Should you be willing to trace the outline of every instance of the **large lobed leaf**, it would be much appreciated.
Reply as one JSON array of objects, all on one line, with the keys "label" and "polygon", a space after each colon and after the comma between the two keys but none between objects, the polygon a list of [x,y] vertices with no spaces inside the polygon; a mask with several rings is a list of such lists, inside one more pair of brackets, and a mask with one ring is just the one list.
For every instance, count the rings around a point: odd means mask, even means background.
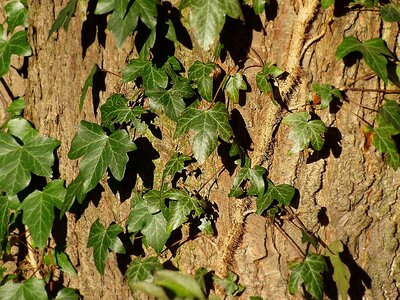
[{"label": "large lobed leaf", "polygon": [[204,163],[208,156],[214,151],[217,146],[218,140],[218,136],[227,143],[233,134],[228,118],[229,118],[226,107],[220,102],[216,103],[211,109],[206,110],[202,110],[195,108],[200,103],[197,101],[189,106],[179,118],[177,123],[177,127],[174,136],[176,138],[186,133],[190,130],[194,130],[195,134],[192,140],[192,147],[194,156],[199,163]]},{"label": "large lobed leaf", "polygon": [[159,69],[152,64],[151,61],[139,59],[132,59],[123,71],[123,81],[128,82],[136,80],[138,77],[142,77],[143,81],[144,88],[147,90],[157,86],[162,88],[166,88],[168,84],[168,77],[163,69]]},{"label": "large lobed leaf", "polygon": [[134,291],[134,283],[142,281],[151,281],[153,278],[153,272],[162,268],[162,266],[157,257],[152,257],[144,258],[138,257],[131,261],[125,275],[129,286],[132,292]]},{"label": "large lobed leaf", "polygon": [[278,205],[289,205],[293,198],[295,193],[295,189],[293,186],[286,184],[282,184],[275,186],[272,181],[268,180],[268,188],[265,194],[257,198],[257,214],[261,214],[270,207],[274,200],[278,201]]},{"label": "large lobed leaf", "polygon": [[[0,132],[0,189],[10,195],[13,195],[19,192],[29,185],[31,178],[31,171],[39,176],[52,177],[52,166],[54,162],[53,150],[59,145],[59,141],[55,139],[47,137],[40,137],[37,130],[32,128],[28,121],[21,119],[12,119],[7,123],[8,133]],[[19,138],[18,142],[15,138]]]},{"label": "large lobed leaf", "polygon": [[6,283],[0,287],[0,299],[5,300],[47,300],[48,298],[45,288],[45,281],[40,279],[33,277],[22,283],[15,283],[11,281]]}]

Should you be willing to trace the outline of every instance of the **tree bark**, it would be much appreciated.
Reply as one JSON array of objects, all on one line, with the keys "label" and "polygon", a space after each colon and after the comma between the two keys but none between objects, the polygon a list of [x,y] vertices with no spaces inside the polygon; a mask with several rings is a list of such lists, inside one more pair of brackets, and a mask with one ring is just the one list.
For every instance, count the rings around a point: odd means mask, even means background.
[{"label": "tree bark", "polygon": [[[311,92],[313,83],[328,83],[340,88],[354,83],[354,87],[380,89],[385,87],[376,76],[366,80],[357,80],[371,73],[363,61],[347,65],[335,59],[335,51],[344,35],[354,35],[362,41],[382,35],[393,53],[398,53],[398,24],[381,22],[377,11],[323,11],[315,0],[301,6],[301,1],[271,1],[265,13],[258,17],[246,14],[246,28],[250,42],[245,50],[248,54],[244,64],[247,69],[245,73],[251,92],[247,93],[244,106],[236,105],[234,127],[241,121],[245,127],[240,138],[248,133],[253,151],[249,152],[253,162],[263,164],[273,182],[292,184],[298,191],[296,200],[298,205],[293,211],[307,229],[327,244],[340,239],[347,247],[343,258],[351,272],[350,299],[394,299],[399,296],[400,274],[399,238],[398,227],[399,210],[398,206],[400,182],[399,174],[386,165],[375,148],[364,149],[365,138],[362,132],[366,122],[373,123],[377,113],[362,107],[377,108],[383,101],[383,93],[351,91],[346,92],[347,101],[335,111],[316,111],[329,128],[326,138],[326,145],[321,153],[305,151],[298,155],[287,156],[292,144],[288,137],[288,128],[279,123],[287,112],[275,106],[268,97],[257,90],[255,76],[260,69],[252,66],[268,61],[286,70],[290,75],[279,83],[279,89],[284,92],[284,100],[290,110],[303,110]],[[78,111],[82,84],[95,63],[103,69],[119,74],[128,60],[134,57],[131,38],[122,49],[116,49],[112,36],[106,29],[103,41],[101,24],[105,20],[86,12],[86,1],[79,1],[77,10],[66,33],[62,29],[48,39],[48,31],[66,0],[56,4],[47,0],[29,2],[30,22],[30,40],[34,55],[30,58],[26,91],[28,106],[25,112],[41,133],[57,138],[62,142],[58,152],[60,177],[69,182],[77,176],[78,162],[67,159],[67,154],[81,119],[97,123],[100,119],[97,109],[112,93],[127,90],[118,77],[109,73],[105,74],[103,90],[99,92],[99,103],[89,95],[82,112]],[[217,227],[218,234],[214,237],[201,236],[183,243],[174,254],[167,251],[164,258],[169,258],[176,267],[192,275],[198,267],[205,267],[223,276],[229,269],[239,275],[241,284],[247,286],[242,299],[255,295],[268,299],[291,299],[287,286],[289,276],[288,263],[300,258],[299,252],[287,236],[302,248],[300,231],[285,220],[280,228],[264,217],[246,213],[256,207],[251,199],[229,199],[228,195],[234,174],[224,170],[219,177],[215,171],[222,168],[221,158],[216,151],[209,159],[203,173],[189,184],[198,188],[210,178],[215,178],[206,187],[208,199],[218,208]],[[113,192],[104,178],[99,189],[89,194],[85,205],[74,207],[74,213],[68,213],[53,234],[55,241],[66,240],[67,252],[78,272],[77,276],[65,276],[63,284],[78,289],[84,299],[128,299],[131,295],[122,275],[128,262],[119,260],[111,253],[104,276],[100,276],[94,265],[91,248],[86,247],[90,226],[98,217],[106,227],[114,221],[123,223],[129,212],[129,201],[123,201]],[[163,141],[150,137],[140,140],[143,145],[150,140],[159,154],[144,161],[158,173],[165,164],[170,152],[178,142],[173,140],[170,128],[163,128]],[[195,55],[189,56],[183,46],[178,46],[176,56],[185,60],[196,60]],[[338,292],[331,285],[327,290],[329,298],[334,299]],[[82,41],[86,42],[93,40],[83,57]],[[97,26],[97,33],[89,32],[87,25]],[[182,237],[184,241],[188,230],[184,225]],[[130,185],[137,180],[131,177]],[[101,87],[101,77],[96,84]]]}]

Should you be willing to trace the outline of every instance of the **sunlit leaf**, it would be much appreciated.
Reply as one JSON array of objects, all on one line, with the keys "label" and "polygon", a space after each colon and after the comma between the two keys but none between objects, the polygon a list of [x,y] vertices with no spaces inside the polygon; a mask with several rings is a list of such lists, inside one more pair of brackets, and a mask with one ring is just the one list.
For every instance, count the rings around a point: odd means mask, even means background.
[{"label": "sunlit leaf", "polygon": [[131,290],[135,290],[132,288],[132,284],[141,281],[150,281],[153,279],[153,275],[154,271],[161,269],[162,265],[156,257],[149,257],[145,258],[137,257],[131,261],[127,270],[125,274],[128,284],[131,288]]},{"label": "sunlit leaf", "polygon": [[246,90],[247,88],[246,82],[244,81],[243,76],[241,73],[237,73],[234,75],[229,77],[225,87],[225,91],[226,91],[228,96],[234,103],[238,103],[239,101],[239,91],[242,90]]},{"label": "sunlit leaf", "polygon": [[6,20],[8,27],[7,26],[7,31],[8,33],[13,32],[16,27],[19,26],[28,27],[28,10],[22,2],[18,0],[12,0],[14,1],[9,1],[5,4],[4,9],[6,16]]},{"label": "sunlit leaf", "polygon": [[188,75],[190,80],[192,80],[196,83],[199,93],[205,100],[210,101],[212,100],[213,86],[213,79],[211,75],[210,75],[214,68],[215,68],[215,64],[210,62],[205,64],[199,61],[195,61],[195,62],[189,69]]},{"label": "sunlit leaf", "polygon": [[62,288],[57,294],[55,300],[79,300],[80,298],[81,297],[77,294],[75,289],[69,288]]},{"label": "sunlit leaf", "polygon": [[44,280],[33,277],[22,283],[15,283],[11,281],[6,283],[0,287],[0,299],[5,300],[49,300],[45,289],[45,285]]},{"label": "sunlit leaf", "polygon": [[394,3],[390,3],[382,6],[380,9],[381,16],[383,21],[390,22],[399,22],[400,20],[400,5]]},{"label": "sunlit leaf", "polygon": [[189,156],[179,153],[174,153],[172,157],[170,159],[165,166],[162,177],[164,182],[167,176],[171,176],[172,178],[176,175],[174,174],[181,172],[184,168],[184,166],[185,162],[190,160],[191,159]]},{"label": "sunlit leaf", "polygon": [[46,253],[44,258],[44,262],[48,265],[53,265],[53,264],[58,267],[61,271],[72,275],[76,275],[77,273],[74,267],[70,261],[66,253],[62,251],[57,249],[52,249],[50,255]]},{"label": "sunlit leaf", "polygon": [[229,271],[226,278],[222,279],[216,276],[213,277],[215,283],[223,287],[227,295],[232,296],[236,296],[243,292],[245,289],[245,287],[237,283],[239,278],[238,279],[238,275],[230,271]]},{"label": "sunlit leaf", "polygon": [[275,199],[281,205],[289,205],[293,198],[295,193],[295,189],[293,186],[286,184],[282,184],[275,186],[272,181],[268,180],[268,188],[265,194],[257,198],[257,214],[261,214],[267,209],[268,209]]},{"label": "sunlit leaf", "polygon": [[321,99],[321,103],[320,108],[322,109],[326,109],[332,101],[334,97],[339,98],[337,99],[342,99],[342,96],[339,90],[328,84],[313,84],[313,89]]}]

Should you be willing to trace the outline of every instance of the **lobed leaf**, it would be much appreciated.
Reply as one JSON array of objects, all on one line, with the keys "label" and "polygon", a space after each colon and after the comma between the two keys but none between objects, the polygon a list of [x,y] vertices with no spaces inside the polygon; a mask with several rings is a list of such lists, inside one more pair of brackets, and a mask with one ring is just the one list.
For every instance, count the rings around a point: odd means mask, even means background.
[{"label": "lobed leaf", "polygon": [[125,276],[128,282],[129,287],[130,287],[132,292],[134,291],[133,284],[140,281],[151,281],[153,278],[153,273],[157,270],[162,269],[162,265],[159,261],[157,257],[149,257],[145,258],[137,257],[131,261],[127,270]]},{"label": "lobed leaf", "polygon": [[17,0],[12,0],[14,1],[9,1],[5,4],[4,9],[6,16],[6,21],[8,26],[7,28],[7,32],[9,33],[13,32],[16,27],[19,26],[28,27],[28,10],[27,8],[21,1]]},{"label": "lobed leaf", "polygon": [[48,298],[45,288],[44,280],[33,277],[22,283],[15,283],[11,281],[6,283],[0,287],[0,299],[5,300],[47,300]]},{"label": "lobed leaf", "polygon": [[210,102],[212,101],[213,85],[213,79],[210,73],[215,69],[215,64],[210,62],[205,64],[199,61],[195,61],[195,62],[189,69],[188,73],[189,79],[194,81],[197,85],[198,91],[201,97]]},{"label": "lobed leaf", "polygon": [[233,102],[234,103],[238,103],[239,101],[239,91],[242,90],[247,90],[247,86],[245,80],[244,82],[243,76],[241,73],[237,73],[234,75],[229,77],[225,87],[225,90],[228,96]]},{"label": "lobed leaf", "polygon": [[333,99],[335,97],[342,100],[342,96],[339,90],[328,84],[313,84],[313,89],[316,93],[321,99],[320,109],[325,109],[329,106]]},{"label": "lobed leaf", "polygon": [[77,293],[76,295],[76,290],[71,288],[62,288],[57,294],[55,300],[79,300],[80,298],[80,297]]},{"label": "lobed leaf", "polygon": [[188,156],[180,153],[174,153],[172,157],[170,159],[166,164],[163,173],[162,178],[163,182],[165,180],[167,176],[171,176],[172,178],[176,175],[174,174],[181,172],[184,168],[184,166],[185,162],[191,160],[191,157]]},{"label": "lobed leaf", "polygon": [[265,194],[257,198],[257,214],[261,214],[270,207],[274,200],[278,201],[279,205],[286,205],[286,206],[290,204],[294,196],[295,192],[295,188],[292,186],[287,184],[283,184],[275,186],[272,181],[268,180],[268,188]]}]

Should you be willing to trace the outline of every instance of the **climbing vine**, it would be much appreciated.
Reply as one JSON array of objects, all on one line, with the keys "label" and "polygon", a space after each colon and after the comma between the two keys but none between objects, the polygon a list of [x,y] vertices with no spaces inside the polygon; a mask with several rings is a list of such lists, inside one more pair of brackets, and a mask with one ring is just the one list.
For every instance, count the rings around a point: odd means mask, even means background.
[{"label": "climbing vine", "polygon": [[[193,278],[179,272],[166,269],[163,264],[166,258],[164,253],[174,231],[179,231],[184,224],[197,230],[198,235],[216,235],[213,203],[202,186],[194,186],[187,177],[195,176],[193,169],[200,169],[221,144],[228,148],[228,156],[237,168],[228,197],[253,201],[256,205],[254,210],[248,209],[242,212],[242,222],[252,213],[265,217],[272,225],[281,228],[282,221],[294,225],[306,246],[294,244],[303,259],[289,264],[288,291],[295,295],[301,284],[313,298],[322,299],[324,294],[323,273],[328,270],[328,262],[333,268],[332,277],[342,298],[345,299],[350,285],[350,271],[339,255],[344,251],[342,240],[327,244],[305,227],[291,206],[297,188],[285,183],[274,183],[268,176],[268,170],[257,161],[252,161],[247,150],[240,142],[231,125],[232,108],[240,102],[240,95],[248,91],[245,70],[240,64],[229,68],[221,62],[225,45],[219,37],[228,18],[244,21],[242,5],[252,8],[255,14],[262,14],[269,4],[266,0],[241,1],[235,0],[182,0],[176,5],[156,0],[97,0],[94,14],[108,16],[108,29],[120,48],[133,33],[138,41],[136,49],[137,55],[122,70],[121,81],[133,89],[127,93],[114,93],[100,106],[101,124],[82,120],[69,150],[68,159],[79,161],[79,174],[68,184],[61,178],[53,178],[52,171],[59,140],[41,136],[31,123],[23,118],[25,100],[17,97],[7,109],[8,117],[0,133],[0,249],[3,255],[9,254],[15,240],[24,241],[19,247],[26,247],[27,256],[37,276],[26,277],[8,273],[5,267],[0,268],[0,299],[79,299],[78,291],[65,287],[53,291],[49,286],[55,279],[56,270],[74,275],[76,271],[63,247],[50,242],[55,218],[63,218],[75,204],[87,201],[87,196],[106,175],[120,181],[124,179],[128,161],[138,151],[137,138],[151,133],[148,117],[155,114],[173,128],[173,137],[177,146],[164,166],[159,183],[134,187],[132,191],[130,212],[126,220],[115,220],[107,225],[99,218],[92,224],[86,246],[93,249],[93,260],[98,272],[103,275],[110,252],[126,254],[126,239],[132,244],[139,239],[151,255],[132,258],[124,276],[132,293],[141,291],[160,299],[175,297],[207,299],[214,288],[220,286],[226,295],[239,296],[245,288],[236,274],[226,269],[221,275],[200,267]],[[259,69],[254,79],[260,92],[267,94],[282,115],[281,123],[290,128],[288,138],[292,141],[291,156],[306,151],[322,151],[328,126],[318,117],[319,111],[328,109],[335,99],[345,106],[347,87],[334,87],[328,82],[313,84],[309,100],[302,108],[291,109],[277,97],[275,91],[284,78],[285,70],[270,61],[254,66]],[[30,56],[32,52],[27,40],[28,16],[27,0],[11,0],[4,3],[5,22],[0,27],[0,77],[9,72],[11,55]],[[399,168],[400,158],[396,139],[400,133],[400,107],[397,100],[386,99],[377,112],[374,124],[365,123],[365,138],[378,150],[393,170]],[[362,41],[353,36],[345,36],[336,50],[336,58],[340,60],[355,52],[359,53],[366,64],[386,84],[400,85],[391,65],[398,69],[398,61],[380,37]],[[204,51],[204,59],[187,64],[174,56],[159,57],[156,46],[161,40],[184,44],[183,34],[190,35],[183,24],[188,24],[195,44]],[[381,5],[376,1],[350,1],[350,9],[379,7],[382,19],[389,22],[400,22],[399,6],[393,3]],[[49,30],[49,38],[59,30],[67,30],[79,0],[70,0],[62,10]],[[103,71],[95,64],[83,84],[78,106],[82,109],[89,89],[97,72]],[[323,9],[330,9],[334,2],[329,0],[320,3]],[[213,287],[204,278],[211,275]],[[38,255],[45,264],[37,265]],[[224,166],[213,177],[217,180]],[[39,185],[33,176],[43,179]]]}]

